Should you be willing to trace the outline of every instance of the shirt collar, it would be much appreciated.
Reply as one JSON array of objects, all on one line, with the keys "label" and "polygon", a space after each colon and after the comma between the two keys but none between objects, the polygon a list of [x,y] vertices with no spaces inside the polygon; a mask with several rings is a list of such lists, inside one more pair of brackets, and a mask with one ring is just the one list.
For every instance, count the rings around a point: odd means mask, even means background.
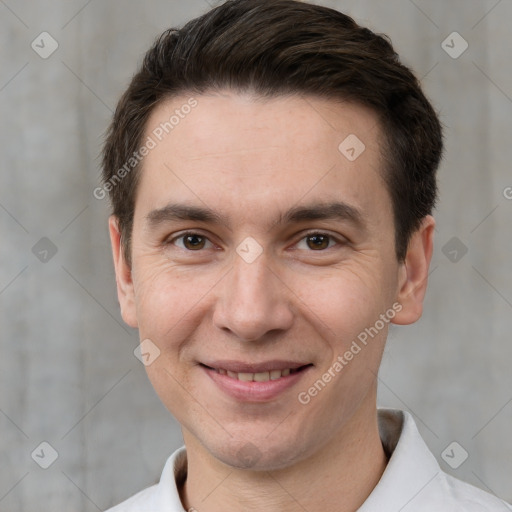
[{"label": "shirt collar", "polygon": [[382,512],[404,510],[410,503],[413,509],[412,503],[436,478],[441,472],[439,464],[421,437],[412,417],[408,412],[381,408],[378,412],[379,428],[382,443],[385,451],[390,457],[385,470],[379,482],[358,512]]},{"label": "shirt collar", "polygon": [[187,470],[187,459],[185,447],[181,447],[172,454],[168,459],[163,470],[160,481],[156,488],[156,502],[159,506],[158,510],[177,512],[185,512],[180,499],[179,488],[186,478]]}]

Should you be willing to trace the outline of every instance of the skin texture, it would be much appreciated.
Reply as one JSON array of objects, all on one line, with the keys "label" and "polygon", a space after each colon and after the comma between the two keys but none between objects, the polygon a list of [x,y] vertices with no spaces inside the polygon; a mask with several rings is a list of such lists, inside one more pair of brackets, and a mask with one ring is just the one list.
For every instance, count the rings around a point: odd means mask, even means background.
[{"label": "skin texture", "polygon": [[[351,345],[360,333],[374,324],[396,302],[402,306],[390,322],[397,324],[411,324],[421,316],[433,241],[434,219],[429,215],[412,238],[404,264],[396,261],[392,205],[381,175],[380,128],[373,111],[361,106],[312,97],[288,96],[270,100],[228,91],[195,96],[198,104],[145,158],[136,201],[132,241],[132,268],[123,258],[116,218],[110,217],[110,229],[122,316],[126,323],[140,330],[140,340],[150,339],[160,350],[160,355],[146,370],[162,402],[181,423],[188,456],[188,478],[180,492],[184,507],[208,512],[250,510],[291,511],[356,510],[370,494],[385,469],[386,461],[378,433],[376,409],[376,382],[389,322],[305,405],[297,400],[298,393],[311,387]],[[239,401],[219,390],[199,362],[226,359],[255,363],[277,359],[293,360],[312,365],[293,386],[272,399],[264,402]],[[277,222],[289,208],[344,201],[360,212],[361,225],[346,219],[322,219],[288,223]],[[225,217],[221,223],[187,220],[148,221],[149,214],[171,203],[208,207]],[[184,95],[157,106],[148,123],[146,136],[190,98]],[[356,161],[349,161],[337,148],[349,134],[355,134],[366,146]],[[248,236],[257,241],[263,252],[249,264],[235,250]],[[197,232],[199,249],[179,237],[186,230]],[[306,238],[311,232],[327,235],[320,249]]]}]

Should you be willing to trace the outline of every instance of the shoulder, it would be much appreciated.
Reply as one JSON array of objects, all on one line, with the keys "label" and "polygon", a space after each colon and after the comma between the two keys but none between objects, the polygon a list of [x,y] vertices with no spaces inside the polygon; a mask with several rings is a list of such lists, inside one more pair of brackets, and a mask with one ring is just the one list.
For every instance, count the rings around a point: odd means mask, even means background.
[{"label": "shoulder", "polygon": [[186,478],[186,470],[187,466],[186,451],[184,447],[177,450],[168,458],[163,470],[159,483],[141,491],[119,504],[107,510],[106,512],[182,512],[183,508],[180,500],[178,488],[179,484]]},{"label": "shoulder", "polygon": [[512,512],[512,507],[495,496],[460,480],[444,472],[438,462],[421,437],[412,416],[404,411],[380,409],[379,414],[379,429],[383,445],[389,456],[389,461],[379,483],[360,509],[360,512],[395,512],[399,509],[403,512],[485,512]]},{"label": "shoulder", "polygon": [[503,501],[495,496],[443,472],[438,479],[440,505],[444,506],[446,510],[470,512],[483,512],[485,511],[508,512],[512,511],[512,506]]},{"label": "shoulder", "polygon": [[155,498],[158,485],[154,485],[141,491],[119,504],[107,510],[106,512],[151,512],[159,510],[155,501]]}]

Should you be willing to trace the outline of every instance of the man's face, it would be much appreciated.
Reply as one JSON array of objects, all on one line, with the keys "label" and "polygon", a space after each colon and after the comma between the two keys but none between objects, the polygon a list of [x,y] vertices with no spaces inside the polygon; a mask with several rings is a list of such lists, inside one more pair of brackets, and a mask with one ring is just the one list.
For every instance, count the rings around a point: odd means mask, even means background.
[{"label": "man's face", "polygon": [[[375,413],[375,382],[387,332],[390,309],[399,297],[404,267],[396,261],[392,205],[381,175],[380,130],[375,114],[360,106],[298,96],[268,100],[227,93],[196,96],[198,104],[146,155],[136,199],[132,240],[132,269],[125,268],[120,298],[124,319],[160,349],[160,354],[147,369],[149,378],[164,404],[183,425],[185,440],[198,442],[217,458],[230,465],[270,469],[281,468],[314,454],[356,422]],[[148,121],[146,138],[189,100],[182,96],[159,106]],[[359,351],[352,344],[362,332],[367,332],[367,344],[358,341]],[[322,376],[330,370],[331,379]]]}]

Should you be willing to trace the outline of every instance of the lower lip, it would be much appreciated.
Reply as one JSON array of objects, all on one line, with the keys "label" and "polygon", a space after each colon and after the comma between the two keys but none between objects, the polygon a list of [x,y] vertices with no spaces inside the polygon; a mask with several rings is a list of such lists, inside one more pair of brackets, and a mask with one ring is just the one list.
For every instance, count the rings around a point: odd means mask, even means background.
[{"label": "lower lip", "polygon": [[275,380],[271,380],[263,382],[249,381],[241,381],[219,373],[213,369],[202,366],[201,367],[222,391],[234,398],[241,401],[254,402],[263,402],[272,400],[297,383],[308,371],[312,367],[308,366],[301,370]]}]

